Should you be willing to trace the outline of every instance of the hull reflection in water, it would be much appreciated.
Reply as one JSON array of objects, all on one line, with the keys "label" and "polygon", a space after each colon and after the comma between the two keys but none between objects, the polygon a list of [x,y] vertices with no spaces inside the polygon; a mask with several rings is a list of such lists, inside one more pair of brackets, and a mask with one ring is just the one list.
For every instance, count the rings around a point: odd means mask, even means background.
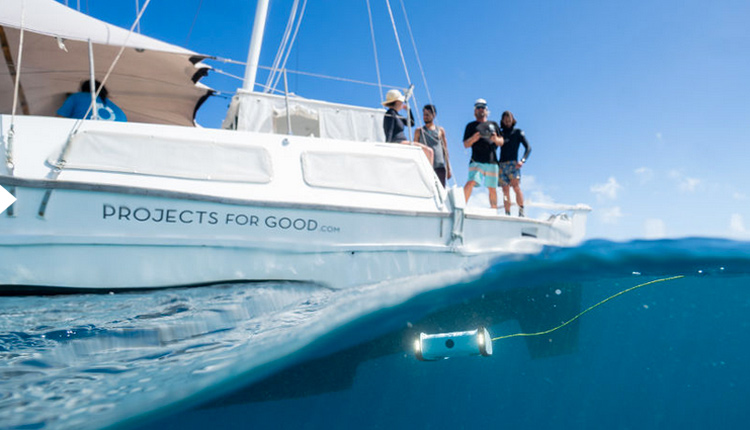
[{"label": "hull reflection in water", "polygon": [[[299,283],[244,284],[126,294],[4,298],[0,303],[0,422],[9,427],[87,428],[208,428],[218,423],[227,428],[411,428],[415,422],[434,428],[502,425],[511,428],[602,428],[741,427],[746,420],[744,404],[750,393],[749,348],[744,344],[750,277],[749,247],[743,243],[703,240],[615,243],[593,242],[571,249],[548,249],[540,255],[495,263],[490,270],[475,278],[418,279],[340,290]],[[419,333],[445,333],[485,326],[493,337],[551,329],[605,298],[646,281],[682,274],[685,278],[644,287],[612,300],[565,327],[543,336],[494,341],[492,357],[416,361],[412,343]]]}]

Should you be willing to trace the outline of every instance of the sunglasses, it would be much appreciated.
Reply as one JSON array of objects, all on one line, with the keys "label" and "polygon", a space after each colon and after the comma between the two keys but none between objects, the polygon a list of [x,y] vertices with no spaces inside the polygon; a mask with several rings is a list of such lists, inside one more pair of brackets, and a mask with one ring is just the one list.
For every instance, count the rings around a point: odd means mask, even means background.
[{"label": "sunglasses", "polygon": [[475,109],[480,110],[484,110],[488,108],[485,106],[476,106]]}]

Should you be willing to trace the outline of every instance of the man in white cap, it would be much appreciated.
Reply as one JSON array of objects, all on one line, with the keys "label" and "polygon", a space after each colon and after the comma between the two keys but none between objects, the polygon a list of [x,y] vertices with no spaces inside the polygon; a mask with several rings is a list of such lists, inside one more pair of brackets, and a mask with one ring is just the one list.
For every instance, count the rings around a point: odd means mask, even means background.
[{"label": "man in white cap", "polygon": [[483,185],[488,187],[490,206],[497,209],[497,192],[499,168],[497,162],[497,147],[503,145],[503,139],[500,134],[501,127],[495,122],[488,120],[489,112],[486,100],[480,98],[475,101],[474,108],[474,113],[476,120],[466,125],[464,136],[464,147],[473,149],[469,169],[469,177],[464,189],[465,196],[467,203],[475,185]]},{"label": "man in white cap", "polygon": [[403,108],[409,108],[405,103],[405,97],[397,88],[387,91],[386,100],[381,104],[388,109],[385,115],[383,124],[386,140],[386,142],[398,143],[410,145],[420,146],[431,164],[433,163],[434,154],[432,149],[425,145],[416,142],[412,142],[405,132],[405,127],[414,125],[414,119],[410,112],[408,120],[397,112]]}]

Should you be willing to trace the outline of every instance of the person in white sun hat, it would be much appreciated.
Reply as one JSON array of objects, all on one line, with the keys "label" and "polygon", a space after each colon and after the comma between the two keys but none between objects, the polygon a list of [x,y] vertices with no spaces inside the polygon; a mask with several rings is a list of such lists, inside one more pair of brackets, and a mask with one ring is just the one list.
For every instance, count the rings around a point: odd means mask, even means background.
[{"label": "person in white sun hat", "polygon": [[386,142],[420,146],[432,165],[434,155],[433,150],[427,146],[410,140],[405,131],[406,126],[412,126],[414,122],[413,116],[409,112],[409,118],[400,115],[399,112],[402,108],[408,110],[408,106],[405,102],[406,100],[403,94],[397,88],[387,91],[386,100],[381,104],[388,109],[385,114],[383,124],[386,140]]}]

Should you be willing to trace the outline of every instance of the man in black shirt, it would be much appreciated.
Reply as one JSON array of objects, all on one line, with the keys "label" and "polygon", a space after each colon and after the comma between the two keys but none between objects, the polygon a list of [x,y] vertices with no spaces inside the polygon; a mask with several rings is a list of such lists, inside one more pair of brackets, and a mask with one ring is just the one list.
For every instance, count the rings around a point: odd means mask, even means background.
[{"label": "man in black shirt", "polygon": [[[501,153],[499,163],[500,171],[499,182],[503,191],[504,207],[506,215],[510,215],[511,202],[510,201],[510,188],[513,188],[516,198],[516,202],[519,208],[519,217],[525,216],[524,211],[524,202],[523,195],[520,188],[521,168],[527,160],[531,152],[531,148],[527,141],[523,131],[515,127],[516,121],[513,115],[510,111],[505,111],[501,117],[502,134],[504,141],[501,147]],[[518,158],[518,154],[521,144],[525,148],[523,156],[519,162]]]},{"label": "man in black shirt", "polygon": [[475,101],[474,108],[475,121],[467,124],[464,135],[464,147],[473,149],[469,169],[469,177],[464,189],[465,196],[467,203],[475,185],[482,185],[488,187],[490,204],[491,208],[497,208],[497,189],[499,168],[497,164],[497,147],[503,145],[503,139],[500,135],[500,127],[496,122],[488,120],[489,112],[486,100],[480,98]]}]

